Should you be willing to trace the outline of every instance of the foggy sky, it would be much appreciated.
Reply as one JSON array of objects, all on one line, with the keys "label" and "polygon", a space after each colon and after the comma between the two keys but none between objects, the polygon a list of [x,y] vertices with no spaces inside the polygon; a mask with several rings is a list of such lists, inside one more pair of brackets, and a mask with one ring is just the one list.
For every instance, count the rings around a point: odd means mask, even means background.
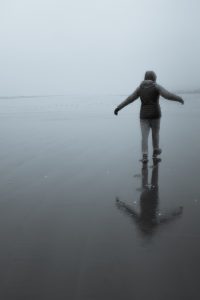
[{"label": "foggy sky", "polygon": [[62,94],[128,94],[133,91],[143,78],[144,72],[148,70],[154,70],[158,76],[158,82],[170,90],[200,88],[199,72],[200,66],[200,36],[199,32],[200,14],[200,0],[81,0],[0,0],[0,35],[1,39],[0,70],[0,95]]}]

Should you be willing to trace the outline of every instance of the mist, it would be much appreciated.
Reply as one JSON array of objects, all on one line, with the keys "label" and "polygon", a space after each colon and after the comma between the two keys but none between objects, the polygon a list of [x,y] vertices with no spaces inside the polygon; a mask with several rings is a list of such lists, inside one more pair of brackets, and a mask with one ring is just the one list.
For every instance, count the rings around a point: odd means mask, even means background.
[{"label": "mist", "polygon": [[62,0],[9,0],[0,2],[0,34],[1,38],[0,75],[0,96],[16,95],[67,94],[129,94],[142,80],[146,70],[154,70],[157,74],[159,83],[172,90],[200,89],[199,76],[200,63],[199,56],[200,51],[199,32],[200,3],[196,0],[171,0],[167,1],[157,0],[150,1],[138,0],[103,0],[99,1],[85,0],[66,1]]}]

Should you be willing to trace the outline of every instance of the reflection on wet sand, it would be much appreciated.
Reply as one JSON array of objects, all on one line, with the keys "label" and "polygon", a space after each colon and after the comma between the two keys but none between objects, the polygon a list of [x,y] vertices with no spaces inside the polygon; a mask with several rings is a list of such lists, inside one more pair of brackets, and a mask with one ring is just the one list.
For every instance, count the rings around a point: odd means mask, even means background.
[{"label": "reflection on wet sand", "polygon": [[163,213],[159,211],[159,162],[154,160],[153,164],[151,178],[151,184],[148,183],[148,164],[143,164],[141,171],[141,183],[140,208],[140,212],[137,212],[135,208],[129,205],[122,201],[117,197],[116,200],[116,204],[117,208],[124,212],[124,213],[130,217],[137,226],[141,235],[144,236],[152,236],[161,225],[169,223],[181,216],[183,211],[183,207],[178,207],[172,211]]}]

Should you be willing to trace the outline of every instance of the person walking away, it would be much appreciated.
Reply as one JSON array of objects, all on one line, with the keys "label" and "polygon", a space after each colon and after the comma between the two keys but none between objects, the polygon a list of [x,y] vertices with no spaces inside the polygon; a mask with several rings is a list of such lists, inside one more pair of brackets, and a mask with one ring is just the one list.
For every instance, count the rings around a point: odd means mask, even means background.
[{"label": "person walking away", "polygon": [[169,100],[176,101],[184,105],[183,99],[179,96],[172,93],[168,91],[160,85],[155,82],[157,77],[154,71],[146,71],[144,79],[141,83],[131,95],[119,105],[117,107],[114,111],[114,114],[117,116],[119,111],[129,104],[133,102],[140,97],[141,102],[140,115],[140,122],[142,137],[142,162],[147,164],[148,160],[148,138],[150,129],[152,133],[153,155],[153,159],[158,159],[157,156],[161,154],[162,151],[159,146],[159,135],[160,127],[161,111],[159,103],[159,97],[161,96]]}]

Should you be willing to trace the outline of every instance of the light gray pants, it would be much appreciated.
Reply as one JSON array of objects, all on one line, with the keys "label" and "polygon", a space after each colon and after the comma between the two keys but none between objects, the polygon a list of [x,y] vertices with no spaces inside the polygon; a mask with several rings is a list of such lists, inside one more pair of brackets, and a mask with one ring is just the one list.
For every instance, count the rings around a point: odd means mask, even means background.
[{"label": "light gray pants", "polygon": [[160,122],[160,118],[156,118],[158,119],[140,119],[141,130],[142,136],[142,153],[144,154],[148,154],[148,138],[150,130],[151,128],[152,132],[152,138],[153,150],[159,149],[159,138]]}]

